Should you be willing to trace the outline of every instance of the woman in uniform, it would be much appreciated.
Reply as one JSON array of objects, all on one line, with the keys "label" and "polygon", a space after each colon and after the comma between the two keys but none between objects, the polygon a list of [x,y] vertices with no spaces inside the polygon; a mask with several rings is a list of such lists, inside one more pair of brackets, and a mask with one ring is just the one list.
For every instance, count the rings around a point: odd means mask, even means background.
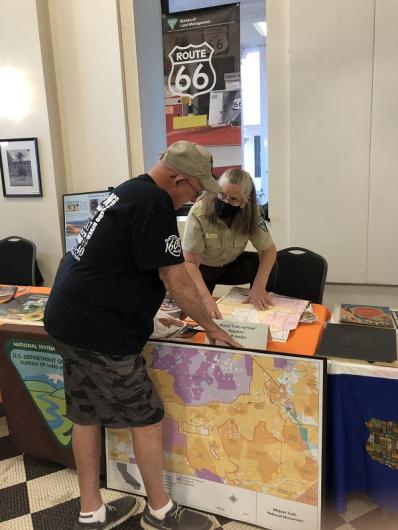
[{"label": "woman in uniform", "polygon": [[[250,289],[247,301],[253,304],[258,309],[263,310],[270,306],[268,289],[272,289],[274,279],[276,252],[274,243],[258,207],[254,183],[249,173],[239,169],[229,169],[223,173],[218,182],[222,191],[216,195],[207,192],[194,204],[189,213],[183,239],[183,249],[186,265],[212,318],[222,318],[217,305],[212,297],[212,293],[216,284],[237,285],[249,283]],[[258,253],[244,251],[249,240]]]}]

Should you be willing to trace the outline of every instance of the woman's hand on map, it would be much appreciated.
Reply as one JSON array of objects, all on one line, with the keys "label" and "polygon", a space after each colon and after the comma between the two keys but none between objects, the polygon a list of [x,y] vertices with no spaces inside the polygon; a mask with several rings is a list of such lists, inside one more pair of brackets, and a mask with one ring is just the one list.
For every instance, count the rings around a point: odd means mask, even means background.
[{"label": "woman's hand on map", "polygon": [[250,303],[254,305],[256,309],[263,310],[269,309],[273,304],[271,300],[270,294],[265,291],[264,288],[258,288],[253,286],[249,291],[247,298],[243,303]]},{"label": "woman's hand on map", "polygon": [[212,319],[221,319],[222,317],[216,302],[211,296],[208,297],[203,299],[203,302],[208,312]]}]

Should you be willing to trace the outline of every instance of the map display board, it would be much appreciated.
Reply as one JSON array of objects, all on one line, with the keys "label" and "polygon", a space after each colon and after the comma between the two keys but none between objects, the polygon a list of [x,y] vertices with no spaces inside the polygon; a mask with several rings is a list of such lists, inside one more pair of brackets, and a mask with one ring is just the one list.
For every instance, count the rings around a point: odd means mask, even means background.
[{"label": "map display board", "polygon": [[[188,506],[274,530],[321,530],[323,398],[326,367],[325,360],[291,355],[234,350],[206,345],[193,345],[151,341],[144,349],[148,372],[165,404],[164,435],[165,461],[165,486],[174,500]],[[145,489],[136,463],[129,429],[110,430],[106,430],[107,487],[145,496]]]}]

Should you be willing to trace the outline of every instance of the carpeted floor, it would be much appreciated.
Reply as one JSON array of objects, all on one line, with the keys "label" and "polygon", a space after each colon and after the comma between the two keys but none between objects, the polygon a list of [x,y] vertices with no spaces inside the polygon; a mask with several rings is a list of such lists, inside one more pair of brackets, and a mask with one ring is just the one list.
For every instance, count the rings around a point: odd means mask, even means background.
[{"label": "carpeted floor", "polygon": [[[79,493],[76,472],[59,465],[40,460],[18,453],[13,444],[9,435],[5,417],[1,417],[1,403],[0,406],[0,530],[72,530],[79,508]],[[344,514],[338,515],[329,507],[325,508],[323,530],[347,530],[351,529],[362,530],[398,530],[398,515],[384,512],[365,496],[354,495],[349,498],[348,511]],[[253,530],[255,527],[212,515],[215,530]],[[132,530],[141,528],[139,524],[140,516],[139,514],[117,528],[121,530]],[[103,501],[108,502],[125,494],[103,489]],[[142,507],[144,506],[144,499],[137,497]]]}]

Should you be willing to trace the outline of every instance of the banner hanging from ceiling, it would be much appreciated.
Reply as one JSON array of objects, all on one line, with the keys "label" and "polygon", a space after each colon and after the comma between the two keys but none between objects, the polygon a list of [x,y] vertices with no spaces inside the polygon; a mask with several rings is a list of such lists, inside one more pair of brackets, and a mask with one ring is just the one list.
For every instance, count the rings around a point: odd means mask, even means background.
[{"label": "banner hanging from ceiling", "polygon": [[196,142],[207,147],[213,155],[214,174],[219,175],[228,167],[241,167],[241,95],[240,72],[240,4],[231,5],[163,15],[163,52],[166,124],[168,145],[182,139]]}]

